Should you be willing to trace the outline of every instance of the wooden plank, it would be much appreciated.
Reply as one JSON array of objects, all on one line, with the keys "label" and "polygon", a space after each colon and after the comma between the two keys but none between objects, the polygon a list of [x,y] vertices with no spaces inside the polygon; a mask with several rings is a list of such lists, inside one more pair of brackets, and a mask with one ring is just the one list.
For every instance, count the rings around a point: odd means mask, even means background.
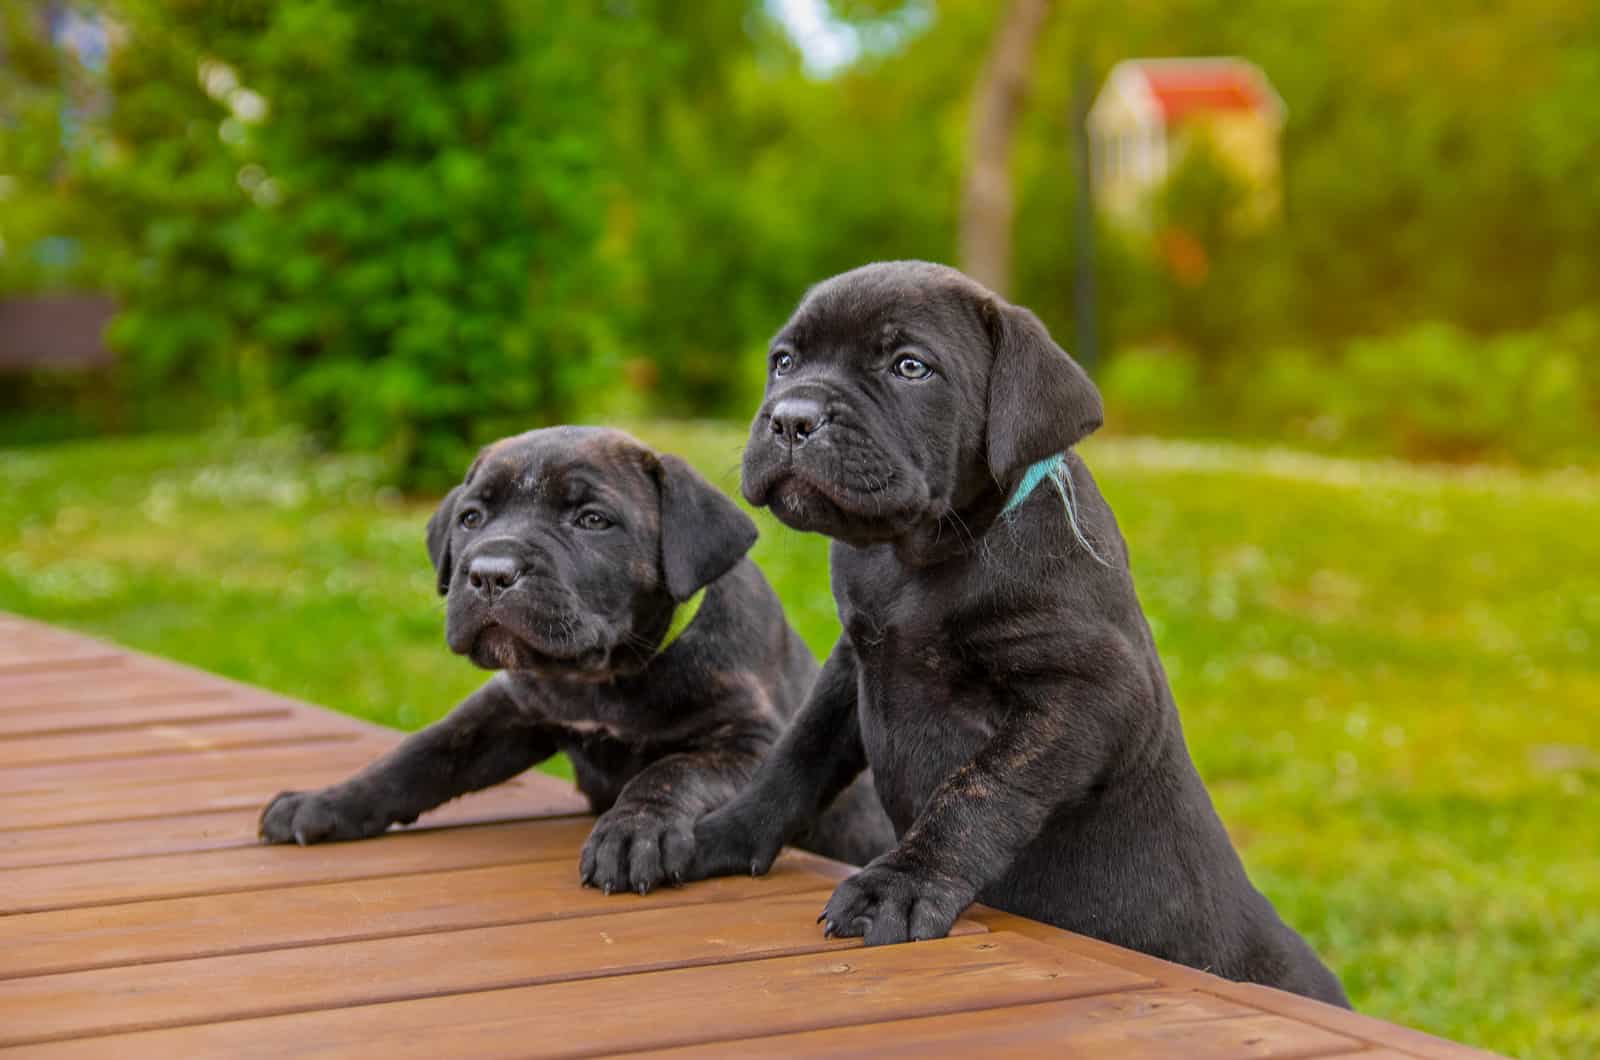
[{"label": "wooden plank", "polygon": [[[1174,987],[1197,990],[1368,1043],[1391,1047],[1427,1060],[1469,1060],[1473,1057],[1492,1058],[1498,1055],[1435,1037],[1426,1033],[1278,990],[1253,984],[1240,983],[1028,919],[976,905],[964,914],[995,932],[1013,932],[1047,944],[1056,949],[1114,963]],[[814,855],[804,855],[800,864],[813,871],[820,870]]]},{"label": "wooden plank", "polygon": [[119,860],[105,872],[91,872],[75,865],[0,870],[0,915],[90,906],[103,906],[160,898],[225,893],[301,884],[352,880],[551,859],[576,862],[576,848],[588,834],[588,819],[557,819],[434,830],[399,831],[370,841],[309,846],[260,846]]},{"label": "wooden plank", "polygon": [[116,651],[109,645],[92,638],[75,634],[44,623],[23,622],[8,623],[0,640],[0,659],[25,658],[32,653],[54,653],[73,648],[94,648],[104,651]]},{"label": "wooden plank", "polygon": [[[1040,922],[975,903],[963,915],[982,924],[992,932],[1006,932],[1022,935],[1062,950],[1129,968],[1167,985],[1186,989],[1215,992],[1234,984],[1217,976]],[[808,852],[796,851],[791,854],[801,867],[836,880],[846,879],[856,871],[853,867]]]},{"label": "wooden plank", "polygon": [[[156,706],[199,701],[221,702],[242,699],[236,691],[225,688],[207,688],[181,682],[159,682],[152,682],[145,688],[126,691],[102,690],[104,694],[74,694],[71,699],[42,698],[42,694],[19,695],[12,701],[0,701],[0,720],[15,725],[32,715],[42,715],[46,717],[69,717],[79,712],[97,711],[116,706]],[[66,695],[62,692],[44,695]]]},{"label": "wooden plank", "polygon": [[0,674],[26,673],[47,669],[93,667],[116,664],[127,653],[107,643],[65,632],[45,625],[23,623],[7,626],[0,635]]},{"label": "wooden plank", "polygon": [[1435,1037],[1424,1032],[1263,986],[1222,980],[1215,992],[1220,996],[1307,1024],[1335,1031],[1383,1047],[1428,1060],[1500,1060],[1498,1054]]},{"label": "wooden plank", "polygon": [[[243,807],[129,820],[100,821],[47,828],[26,828],[0,832],[0,869],[77,863],[185,852],[256,846],[258,821],[264,798],[243,800]],[[587,802],[571,788],[548,790],[541,785],[536,789],[514,782],[460,798],[423,816],[412,829],[586,813]],[[8,809],[0,802],[0,814]]]},{"label": "wooden plank", "polygon": [[[299,850],[251,843],[257,810],[273,791],[337,780],[398,741],[398,734],[218,677],[0,614],[0,914],[0,969],[0,1038],[79,1035],[159,1021],[166,1029],[23,1046],[50,1055],[234,1053],[427,1056],[510,1051],[550,1055],[723,1042],[722,1052],[960,1052],[999,1055],[1067,1051],[1078,1055],[1323,1056],[1454,1058],[1491,1055],[1265,988],[1225,980],[978,906],[967,919],[994,932],[987,950],[961,950],[972,938],[848,953],[794,955],[791,948],[851,947],[823,941],[811,921],[833,881],[851,870],[804,854],[786,853],[774,875],[608,898],[576,886],[576,851],[591,822],[586,817],[409,831],[379,840]],[[502,788],[425,818],[439,824],[580,805],[567,784],[530,775],[531,796]],[[1039,974],[1038,959],[1102,969],[1113,979]]]},{"label": "wooden plank", "polygon": [[101,643],[93,638],[47,623],[24,618],[20,616],[11,616],[5,627],[5,643],[14,645],[30,643],[41,644],[48,646],[60,643],[82,643],[97,644]]},{"label": "wooden plank", "polygon": [[1362,1048],[1361,1042],[1201,993],[1162,989],[1102,995],[1070,1000],[804,1032],[789,1035],[710,1043],[633,1055],[663,1058],[768,1056],[921,1058],[933,1055],[980,1056],[987,1060],[1047,1056],[1116,1057],[1120,1060],[1280,1060],[1353,1054]]},{"label": "wooden plank", "polygon": [[247,811],[227,810],[165,817],[154,820],[101,822],[40,829],[0,831],[0,869],[70,864],[119,858],[234,847],[254,841],[254,816]]},{"label": "wooden plank", "polygon": [[112,649],[91,645],[83,645],[19,650],[13,651],[0,658],[0,674],[4,675],[66,670],[87,670],[120,664],[120,658]]},{"label": "wooden plank", "polygon": [[272,692],[163,658],[143,654],[39,623],[21,621],[21,629],[40,633],[60,649],[83,653],[90,661],[55,667],[20,666],[13,671],[0,668],[0,703],[4,702],[7,690],[26,687],[28,682],[64,680],[85,689],[130,678],[153,679],[164,677],[187,684],[191,688],[208,688],[223,693],[309,712],[370,733],[392,731],[365,720],[314,707]]},{"label": "wooden plank", "polygon": [[[140,654],[85,638],[81,643],[97,645],[114,652],[116,661],[96,668],[94,674],[112,682],[138,676],[171,675],[184,668],[165,659]],[[89,675],[76,671],[41,671],[0,674],[0,691],[20,687],[74,685],[89,687],[94,683],[86,679]],[[219,682],[228,680],[209,672],[196,670],[191,672],[203,675],[210,680]],[[14,635],[0,627],[0,642]]]},{"label": "wooden plank", "polygon": [[[601,916],[488,927],[0,981],[0,1010],[11,1014],[0,1030],[0,1045],[14,1045],[163,1026],[176,1026],[484,990],[491,990],[858,947],[859,940],[825,939],[815,923],[815,912],[827,902],[827,880],[820,889],[758,901],[719,903],[713,916],[686,918],[679,909],[652,908]],[[978,925],[964,921],[953,934],[982,933]],[[567,888],[580,889],[569,873]]]},{"label": "wooden plank", "polygon": [[[304,763],[297,767],[286,765],[282,770],[259,775],[227,776],[189,779],[185,769],[185,783],[163,787],[150,783],[85,788],[72,791],[0,795],[0,836],[9,830],[42,828],[94,822],[127,821],[198,812],[261,808],[270,797],[283,790],[313,790],[346,778],[357,767],[347,759],[330,763],[321,761],[320,750],[300,750]],[[528,782],[519,780],[500,786],[509,791],[528,790]],[[563,812],[582,812],[587,803],[569,801]],[[569,794],[576,790],[557,781],[551,787]]]},{"label": "wooden plank", "polygon": [[[1169,987],[1200,991],[1378,1046],[1390,1047],[1427,1060],[1469,1060],[1474,1057],[1493,1058],[1495,1054],[1432,1036],[1426,1033],[1271,988],[1228,980],[1205,972],[997,910],[975,905],[963,914],[994,932],[1015,933],[1046,944],[1052,948],[1107,962],[1147,976]],[[809,853],[795,853],[798,865],[810,871],[843,879],[854,870]]]},{"label": "wooden plank", "polygon": [[353,740],[358,732],[331,717],[324,719],[288,717],[262,720],[250,719],[203,725],[159,725],[103,734],[72,734],[35,737],[6,746],[5,755],[8,765],[25,766],[72,762],[81,763],[140,756],[184,757],[200,751],[291,744],[313,744]]},{"label": "wooden plank", "polygon": [[70,709],[76,706],[132,701],[140,697],[155,695],[237,695],[237,689],[220,680],[205,680],[150,667],[122,665],[85,673],[81,671],[47,671],[39,673],[0,675],[0,715],[39,709]]},{"label": "wooden plank", "polygon": [[1170,986],[1213,993],[1228,986],[1229,981],[1202,971],[1061,929],[1053,926],[986,907],[974,905],[965,914],[985,925],[991,931],[1005,931],[1019,934],[1062,950],[1099,960],[1112,961],[1123,967],[1130,968]]},{"label": "wooden plank", "polygon": [[[347,766],[352,772],[390,749],[400,738],[396,735],[361,736],[346,742],[320,744],[314,747],[272,745],[257,747],[202,750],[185,757],[182,768],[185,780],[251,775],[269,777],[312,764],[327,766],[332,772]],[[170,783],[174,766],[167,757],[100,760],[89,764],[75,762],[0,769],[0,797],[48,792],[107,791]]]},{"label": "wooden plank", "polygon": [[915,944],[795,956],[411,1000],[67,1041],[31,1047],[29,1055],[40,1057],[102,1057],[113,1051],[120,1059],[208,1055],[246,1057],[383,1055],[387,1060],[473,1055],[578,1056],[729,1039],[1115,992],[1154,984],[1101,962],[1052,953],[1048,947],[1017,936],[979,934]]},{"label": "wooden plank", "polygon": [[794,866],[794,858],[784,853],[767,877],[728,877],[679,888],[666,888],[643,898],[631,893],[608,896],[577,884],[576,849],[568,848],[565,857],[541,861],[320,884],[0,917],[0,979],[295,947],[328,942],[373,939],[488,926],[765,899],[827,886],[819,876]]},{"label": "wooden plank", "polygon": [[[223,695],[177,701],[164,695],[146,702],[98,706],[94,708],[60,711],[47,709],[0,715],[0,741],[88,732],[124,731],[161,725],[197,725],[244,719],[287,718],[292,712],[282,705],[235,699]],[[0,744],[0,756],[8,757],[9,749]]]},{"label": "wooden plank", "polygon": [[[294,700],[220,679],[178,672],[165,672],[153,668],[117,671],[118,676],[95,674],[79,674],[76,681],[22,683],[0,679],[0,717],[16,718],[31,713],[54,714],[143,703],[158,704],[164,700],[187,701],[196,699],[229,700],[296,710],[310,710],[359,724],[358,720],[312,707]],[[66,674],[53,673],[48,676],[62,677]]]}]

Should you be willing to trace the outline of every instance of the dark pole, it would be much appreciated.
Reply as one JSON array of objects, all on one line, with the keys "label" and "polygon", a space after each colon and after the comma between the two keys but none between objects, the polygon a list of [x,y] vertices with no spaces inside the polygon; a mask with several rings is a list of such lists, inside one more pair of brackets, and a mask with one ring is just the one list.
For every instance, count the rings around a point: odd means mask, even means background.
[{"label": "dark pole", "polygon": [[1076,266],[1075,289],[1076,358],[1091,375],[1096,373],[1100,358],[1097,312],[1095,237],[1095,210],[1087,120],[1091,89],[1088,70],[1080,43],[1074,58],[1074,85],[1072,123],[1074,165],[1077,184],[1075,227]]}]

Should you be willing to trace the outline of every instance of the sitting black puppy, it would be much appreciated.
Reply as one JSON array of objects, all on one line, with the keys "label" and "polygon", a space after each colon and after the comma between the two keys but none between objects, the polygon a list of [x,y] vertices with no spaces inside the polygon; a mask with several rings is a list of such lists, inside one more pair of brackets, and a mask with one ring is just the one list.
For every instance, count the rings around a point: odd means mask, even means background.
[{"label": "sitting black puppy", "polygon": [[745,791],[696,826],[695,876],[765,870],[793,831],[869,765],[900,843],[836,889],[821,918],[829,934],[864,935],[869,944],[941,937],[973,900],[1218,974],[1347,1005],[1338,981],[1249,881],[1187,752],[1176,708],[1134,588],[1118,524],[1073,446],[1102,423],[1096,387],[1029,311],[1006,303],[957,271],[923,262],[868,265],[815,286],[772,344],[767,389],[743,459],[743,493],[791,526],[832,536],[832,585],[844,631],[803,710]]},{"label": "sitting black puppy", "polygon": [[[427,540],[441,595],[447,596],[447,640],[451,649],[499,673],[447,716],[344,782],[314,793],[282,792],[263,810],[259,834],[268,842],[344,840],[374,836],[464,793],[502,782],[562,750],[570,754],[578,786],[600,818],[582,852],[581,879],[606,890],[629,888],[644,893],[666,880],[681,880],[691,865],[693,821],[730,798],[751,775],[808,692],[818,668],[758,568],[745,555],[758,534],[751,519],[679,458],[654,452],[621,431],[559,426],[506,439],[485,449],[428,523]],[[864,862],[893,844],[893,830],[867,783],[848,791],[817,820],[800,845],[842,860]]]}]

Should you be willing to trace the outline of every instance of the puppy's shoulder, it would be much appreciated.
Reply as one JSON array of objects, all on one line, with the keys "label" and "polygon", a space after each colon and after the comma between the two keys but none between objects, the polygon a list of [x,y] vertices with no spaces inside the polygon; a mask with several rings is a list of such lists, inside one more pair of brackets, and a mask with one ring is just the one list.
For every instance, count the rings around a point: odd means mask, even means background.
[{"label": "puppy's shoulder", "polygon": [[1058,585],[1063,579],[1101,584],[1127,581],[1130,558],[1116,518],[1088,466],[1076,452],[1069,452],[1059,474],[1044,478],[1027,498],[1001,515],[990,534],[985,557],[990,566],[1009,569],[1016,575]]},{"label": "puppy's shoulder", "polygon": [[685,651],[671,650],[662,661],[688,669],[685,676],[692,680],[712,669],[762,668],[768,666],[774,651],[785,653],[796,636],[789,624],[780,599],[757,565],[746,556],[719,578],[707,585],[692,621],[679,640]]},{"label": "puppy's shoulder", "polygon": [[783,607],[775,591],[756,563],[747,556],[738,561],[729,571],[706,587],[701,610],[708,626],[716,626],[723,635],[736,634],[742,629],[748,629],[751,623],[765,625],[774,620],[783,621]]}]

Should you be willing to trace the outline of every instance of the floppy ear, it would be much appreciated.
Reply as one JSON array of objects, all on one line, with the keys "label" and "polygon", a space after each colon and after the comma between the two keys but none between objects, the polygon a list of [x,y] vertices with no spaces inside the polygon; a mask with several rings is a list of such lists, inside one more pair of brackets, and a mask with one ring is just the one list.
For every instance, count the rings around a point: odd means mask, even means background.
[{"label": "floppy ear", "polygon": [[680,458],[670,455],[659,456],[659,483],[661,503],[661,550],[663,571],[668,592],[679,603],[732,568],[754,543],[759,533],[753,521],[732,501]]},{"label": "floppy ear", "polygon": [[986,444],[989,469],[996,482],[1009,491],[1029,465],[1072,447],[1099,427],[1104,419],[1100,394],[1081,366],[1053,341],[1041,321],[1028,309],[995,301],[984,306],[994,352],[988,387]]},{"label": "floppy ear", "polygon": [[451,489],[443,499],[427,523],[426,535],[428,554],[436,569],[438,594],[442,596],[448,592],[454,565],[450,545],[455,519],[455,506],[462,488],[458,486]]}]

